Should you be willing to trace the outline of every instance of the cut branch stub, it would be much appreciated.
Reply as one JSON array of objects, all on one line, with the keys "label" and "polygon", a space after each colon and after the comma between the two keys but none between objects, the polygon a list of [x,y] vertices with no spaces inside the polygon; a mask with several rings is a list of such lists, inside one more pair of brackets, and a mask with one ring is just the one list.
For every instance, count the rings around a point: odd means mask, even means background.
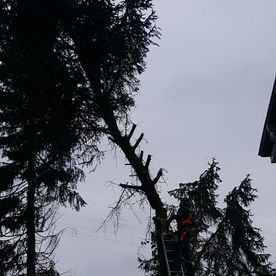
[{"label": "cut branch stub", "polygon": [[151,159],[151,155],[148,155],[145,166],[148,170],[149,166]]},{"label": "cut branch stub", "polygon": [[143,191],[143,187],[141,186],[136,185],[135,187],[135,185],[121,184],[119,186],[125,189],[131,189],[141,191]]},{"label": "cut branch stub", "polygon": [[144,133],[141,133],[141,134],[134,145],[133,147],[134,151],[138,146],[142,140],[144,136]]},{"label": "cut branch stub", "polygon": [[162,168],[160,169],[159,170],[156,176],[153,180],[153,185],[157,184],[160,178],[162,177],[163,173],[163,169]]},{"label": "cut branch stub", "polygon": [[134,124],[133,125],[130,132],[127,137],[128,137],[129,141],[133,135],[134,132],[137,126],[138,125]]},{"label": "cut branch stub", "polygon": [[[127,186],[123,185],[122,188],[128,189],[136,191],[143,191],[150,205],[156,212],[156,216],[165,219],[167,215],[166,210],[162,201],[155,186],[153,183],[161,177],[153,179],[152,178],[149,171],[149,166],[151,158],[151,155],[148,155],[147,159],[144,165],[142,157],[142,151],[139,156],[134,150],[138,147],[144,136],[143,132],[141,134],[133,146],[127,136],[122,135],[117,123],[116,119],[111,107],[108,107],[108,100],[99,103],[103,105],[102,110],[109,111],[103,113],[103,118],[109,130],[112,137],[114,143],[118,145],[125,155],[126,158],[131,165],[134,171],[134,176],[138,178],[142,186],[133,186],[131,185]],[[135,128],[134,125],[130,132],[133,137]]]},{"label": "cut branch stub", "polygon": [[142,162],[143,160],[143,156],[144,152],[142,151],[141,150],[139,158]]},{"label": "cut branch stub", "polygon": [[115,140],[111,137],[109,135],[108,139],[112,142],[116,144],[117,144]]}]

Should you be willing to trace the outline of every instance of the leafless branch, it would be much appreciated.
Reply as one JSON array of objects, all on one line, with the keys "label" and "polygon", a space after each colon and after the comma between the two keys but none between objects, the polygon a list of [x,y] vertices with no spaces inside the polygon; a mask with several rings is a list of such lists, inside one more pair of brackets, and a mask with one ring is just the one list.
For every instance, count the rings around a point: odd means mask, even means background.
[{"label": "leafless branch", "polygon": [[109,135],[108,139],[112,142],[116,144],[115,140],[111,137]]},{"label": "leafless branch", "polygon": [[134,151],[138,146],[142,140],[144,136],[144,133],[141,133],[141,134],[134,145],[133,147]]},{"label": "leafless branch", "polygon": [[130,189],[134,190],[143,191],[143,190],[142,186],[131,185],[125,184],[119,184],[121,185],[118,185],[124,189]]},{"label": "leafless branch", "polygon": [[145,166],[148,170],[149,166],[151,159],[151,155],[148,155]]},{"label": "leafless branch", "polygon": [[[97,230],[95,231],[97,232],[103,228],[104,227],[105,227],[108,222],[113,218],[116,213],[118,213],[118,212],[123,201],[126,193],[126,189],[122,189],[124,190],[122,191],[120,196],[119,199],[116,204],[112,209],[108,215]],[[116,230],[116,227],[115,228]]]},{"label": "leafless branch", "polygon": [[153,180],[153,185],[157,184],[159,180],[163,175],[163,169],[162,168],[160,169],[159,170],[156,176]]},{"label": "leafless branch", "polygon": [[130,140],[137,126],[138,125],[134,124],[133,125],[130,132],[129,132],[128,136],[127,136],[129,140]]},{"label": "leafless branch", "polygon": [[139,158],[142,163],[143,160],[143,153],[144,155],[143,149],[140,153]]}]

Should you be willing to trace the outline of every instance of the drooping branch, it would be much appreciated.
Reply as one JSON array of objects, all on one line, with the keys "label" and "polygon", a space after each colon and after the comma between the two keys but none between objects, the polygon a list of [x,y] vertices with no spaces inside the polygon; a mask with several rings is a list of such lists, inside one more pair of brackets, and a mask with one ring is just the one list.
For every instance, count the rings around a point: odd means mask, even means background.
[{"label": "drooping branch", "polygon": [[[123,205],[127,203],[135,194],[135,191],[133,191],[129,189],[122,189],[121,195],[120,196],[114,207],[111,208],[111,210],[105,219],[101,224],[96,231],[97,232],[106,227],[106,226],[112,219],[115,229],[115,231],[117,231],[119,223],[120,211]],[[115,218],[115,222],[114,220]]]}]

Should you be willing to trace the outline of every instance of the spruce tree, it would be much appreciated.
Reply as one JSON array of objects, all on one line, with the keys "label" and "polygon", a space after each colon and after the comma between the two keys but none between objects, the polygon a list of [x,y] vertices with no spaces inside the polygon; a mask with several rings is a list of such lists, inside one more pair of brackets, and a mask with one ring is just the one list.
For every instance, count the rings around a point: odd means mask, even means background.
[{"label": "spruce tree", "polygon": [[[40,271],[46,269],[51,261],[51,252],[38,252],[37,247],[40,242],[45,242],[46,237],[40,237],[51,224],[51,218],[48,214],[53,214],[53,205],[69,203],[77,208],[84,203],[75,190],[76,182],[81,179],[83,175],[81,170],[77,168],[71,155],[72,148],[76,145],[78,130],[70,127],[74,124],[73,114],[76,104],[71,93],[78,88],[76,81],[63,67],[53,47],[55,30],[57,26],[55,17],[48,17],[47,1],[37,1],[33,6],[27,1],[3,1],[1,5],[1,19],[0,86],[0,149],[2,160],[0,167],[0,201],[1,209],[0,213],[1,251],[3,255],[7,251],[6,261],[2,265],[3,274],[8,272],[14,275],[24,275],[33,276]],[[54,244],[55,235],[50,235],[50,244]],[[69,93],[70,97],[64,100],[64,95]]]},{"label": "spruce tree", "polygon": [[[217,190],[221,181],[218,173],[220,169],[217,162],[214,159],[207,169],[202,173],[197,181],[179,184],[179,188],[169,191],[169,194],[179,200],[186,198],[190,200],[195,222],[191,240],[192,253],[191,253],[196,276],[221,276],[226,275],[233,276],[244,275],[269,276],[276,275],[276,271],[269,260],[270,256],[265,251],[264,239],[261,234],[261,230],[253,226],[252,215],[249,208],[251,203],[257,198],[256,194],[257,190],[251,187],[251,178],[248,176],[225,197],[226,206],[222,209],[218,207],[217,194]],[[139,259],[140,264],[140,268],[145,270],[145,275],[162,275],[155,264],[158,259],[157,255],[161,252],[154,252],[153,258],[149,260]],[[176,206],[170,205],[169,210],[177,210]],[[151,243],[155,243],[154,237]]]},{"label": "spruce tree", "polygon": [[[226,206],[224,210],[224,215],[220,223],[218,224],[216,233],[214,233],[213,241],[210,244],[206,259],[208,270],[205,275],[276,275],[276,271],[269,260],[270,255],[265,253],[264,239],[261,234],[261,230],[253,226],[252,215],[249,207],[256,197],[256,189],[251,187],[251,180],[248,175],[237,188],[236,186],[225,198]],[[215,256],[217,254],[220,256]]]},{"label": "spruce tree", "polygon": [[202,173],[197,181],[186,183],[180,183],[178,188],[169,192],[170,195],[181,201],[182,198],[188,198],[191,203],[191,209],[194,215],[194,224],[193,233],[191,241],[191,248],[193,253],[194,259],[198,258],[198,254],[208,239],[210,227],[215,226],[221,217],[222,213],[221,209],[217,207],[217,189],[221,181],[219,174],[220,169],[217,162],[214,159],[209,165],[207,169]]}]

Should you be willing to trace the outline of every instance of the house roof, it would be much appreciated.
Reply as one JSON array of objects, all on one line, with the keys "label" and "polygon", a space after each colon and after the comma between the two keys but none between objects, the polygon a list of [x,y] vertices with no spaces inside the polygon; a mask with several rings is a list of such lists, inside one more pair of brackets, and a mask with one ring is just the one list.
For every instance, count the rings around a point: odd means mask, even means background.
[{"label": "house roof", "polygon": [[265,122],[264,124],[262,136],[258,155],[262,157],[268,157],[272,155],[273,142],[272,141],[270,136],[270,132],[271,130],[275,131],[276,129],[276,79],[275,79],[273,88],[269,104]]}]

